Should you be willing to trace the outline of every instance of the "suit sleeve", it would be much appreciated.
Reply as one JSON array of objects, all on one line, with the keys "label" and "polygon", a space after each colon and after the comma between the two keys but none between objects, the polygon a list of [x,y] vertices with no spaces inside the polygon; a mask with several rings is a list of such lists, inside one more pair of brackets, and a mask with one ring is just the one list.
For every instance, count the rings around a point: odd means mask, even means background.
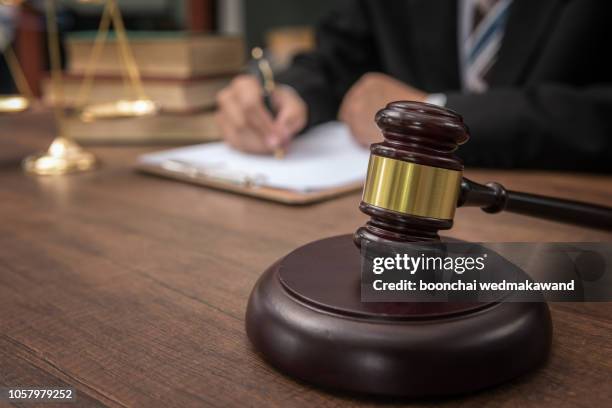
[{"label": "suit sleeve", "polygon": [[497,88],[480,95],[453,93],[448,93],[446,106],[461,113],[470,128],[472,139],[464,146],[460,147],[459,154],[467,165],[492,167],[521,167],[612,172],[612,88],[609,84],[577,88],[551,83],[522,89],[510,88]]},{"label": "suit sleeve", "polygon": [[378,62],[369,20],[367,16],[367,5],[361,1],[346,1],[331,13],[318,25],[316,33],[316,51],[296,56],[291,66],[277,77],[278,82],[289,85],[296,90],[305,101],[309,109],[308,126],[335,119],[343,96],[353,83],[364,73],[377,70]]}]

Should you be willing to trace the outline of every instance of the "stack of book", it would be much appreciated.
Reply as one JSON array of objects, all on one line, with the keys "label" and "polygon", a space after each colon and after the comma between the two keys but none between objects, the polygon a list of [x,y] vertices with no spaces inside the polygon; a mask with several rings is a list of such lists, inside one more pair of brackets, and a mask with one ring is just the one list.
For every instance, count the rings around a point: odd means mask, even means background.
[{"label": "stack of book", "polygon": [[[83,122],[76,116],[70,116],[66,123],[70,135],[80,143],[193,143],[218,139],[220,135],[214,123],[213,114],[216,93],[228,83],[231,78],[243,68],[245,52],[243,38],[236,36],[206,35],[193,35],[178,33],[133,32],[128,34],[131,48],[142,78],[145,94],[159,106],[161,112],[151,116]],[[116,41],[111,38],[106,43],[95,67],[95,76],[87,103],[94,104],[134,98],[125,67],[121,62]],[[67,39],[67,68],[63,83],[64,105],[77,108],[79,94],[88,65],[93,45],[95,33],[76,33]],[[50,81],[46,81],[43,90],[46,101],[52,103],[54,98]]]}]

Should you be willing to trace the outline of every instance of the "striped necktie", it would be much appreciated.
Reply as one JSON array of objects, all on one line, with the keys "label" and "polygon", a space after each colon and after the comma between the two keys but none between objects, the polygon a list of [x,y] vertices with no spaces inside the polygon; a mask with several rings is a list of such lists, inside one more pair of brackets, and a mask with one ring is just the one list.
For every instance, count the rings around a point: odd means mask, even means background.
[{"label": "striped necktie", "polygon": [[485,92],[488,88],[489,73],[496,62],[502,39],[510,5],[513,0],[472,0],[472,9],[471,30],[466,42],[464,50],[465,54],[465,87],[469,92],[478,93]]}]

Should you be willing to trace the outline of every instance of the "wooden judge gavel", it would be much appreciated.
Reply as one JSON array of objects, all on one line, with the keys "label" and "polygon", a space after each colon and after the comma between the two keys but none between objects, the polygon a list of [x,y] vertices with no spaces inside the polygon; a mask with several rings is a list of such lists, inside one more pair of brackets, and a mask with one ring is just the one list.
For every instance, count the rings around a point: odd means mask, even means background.
[{"label": "wooden judge gavel", "polygon": [[362,239],[379,241],[389,240],[403,242],[439,240],[438,231],[451,228],[456,207],[467,206],[477,206],[490,213],[505,211],[603,229],[612,230],[612,208],[568,200],[506,190],[501,184],[492,182],[482,185],[462,177],[463,165],[454,153],[458,147],[469,139],[469,131],[460,115],[448,109],[417,102],[393,102],[377,113],[375,119],[385,141],[371,145],[371,155],[360,210],[371,217],[367,224],[356,231],[354,240],[359,246]]}]

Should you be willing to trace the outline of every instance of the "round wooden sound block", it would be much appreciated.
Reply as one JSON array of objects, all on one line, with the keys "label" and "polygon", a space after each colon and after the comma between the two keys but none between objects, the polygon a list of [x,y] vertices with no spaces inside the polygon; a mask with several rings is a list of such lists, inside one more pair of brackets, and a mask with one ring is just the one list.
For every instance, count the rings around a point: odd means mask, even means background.
[{"label": "round wooden sound block", "polygon": [[323,387],[382,395],[409,396],[438,396],[469,392],[504,382],[536,368],[546,360],[550,350],[552,327],[547,303],[378,303],[360,302],[360,253],[349,234],[313,242],[297,249],[270,267],[261,277],[254,288],[247,307],[246,326],[248,338],[269,363],[288,374]]}]

